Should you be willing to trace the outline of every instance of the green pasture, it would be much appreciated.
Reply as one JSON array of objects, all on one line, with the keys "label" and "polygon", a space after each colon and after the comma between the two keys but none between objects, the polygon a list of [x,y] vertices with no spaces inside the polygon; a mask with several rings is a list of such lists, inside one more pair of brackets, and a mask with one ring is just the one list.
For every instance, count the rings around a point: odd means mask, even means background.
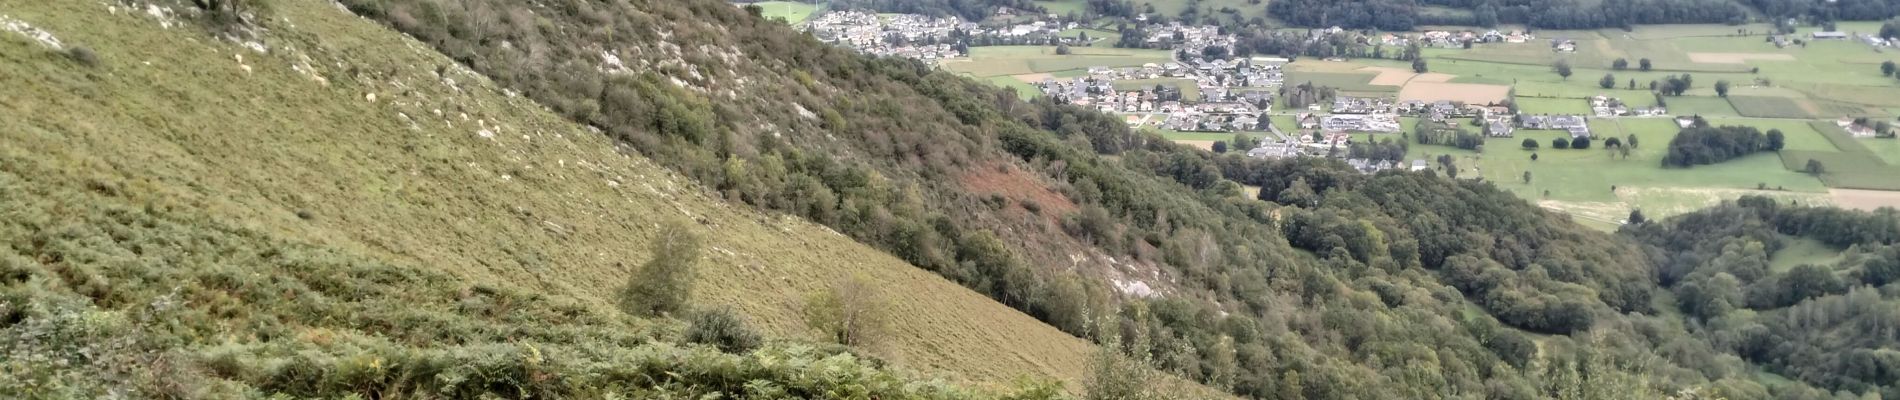
[{"label": "green pasture", "polygon": [[1195,81],[1181,78],[1157,78],[1153,79],[1127,80],[1116,80],[1113,85],[1117,91],[1152,89],[1156,85],[1168,86],[1181,90],[1183,99],[1190,101],[1197,101],[1201,99],[1199,87]]},{"label": "green pasture", "polygon": [[1819,241],[1813,239],[1797,237],[1785,237],[1787,245],[1770,255],[1769,261],[1771,270],[1778,272],[1783,272],[1803,264],[1810,264],[1820,266],[1831,266],[1843,259],[1842,249],[1833,248]]},{"label": "green pasture", "polygon": [[1672,115],[1688,116],[1721,117],[1735,117],[1740,115],[1730,103],[1725,99],[1718,97],[1686,96],[1664,97],[1666,107]]},{"label": "green pasture", "polygon": [[815,4],[791,1],[769,1],[765,2],[752,3],[763,9],[762,15],[768,19],[781,18],[790,24],[798,24],[810,19],[820,6]]},{"label": "green pasture", "polygon": [[[1441,154],[1453,154],[1461,168],[1460,177],[1480,176],[1523,197],[1603,223],[1613,223],[1633,208],[1640,208],[1655,218],[1693,210],[1719,200],[1751,193],[1797,198],[1825,197],[1825,186],[1817,178],[1785,169],[1777,155],[1766,152],[1719,164],[1685,169],[1662,168],[1660,160],[1678,129],[1670,119],[1652,118],[1592,119],[1591,128],[1598,139],[1590,149],[1551,149],[1551,140],[1569,135],[1559,131],[1519,131],[1517,137],[1488,139],[1482,154],[1449,147],[1413,144],[1409,157],[1431,159]],[[1613,136],[1627,140],[1633,134],[1639,141],[1627,159],[1603,146],[1603,139]],[[1523,150],[1520,143],[1526,138],[1539,142],[1539,150]],[[1787,191],[1757,191],[1758,185]],[[1533,181],[1524,184],[1523,175],[1529,170]],[[1535,162],[1530,159],[1532,152],[1540,156]]]},{"label": "green pasture", "polygon": [[1019,98],[1026,100],[1032,99],[1041,95],[1041,88],[1011,76],[993,76],[984,79],[994,85],[1014,90]]},{"label": "green pasture", "polygon": [[1590,115],[1592,111],[1587,100],[1572,98],[1520,97],[1515,98],[1520,114],[1530,115],[1551,114],[1565,114]]}]

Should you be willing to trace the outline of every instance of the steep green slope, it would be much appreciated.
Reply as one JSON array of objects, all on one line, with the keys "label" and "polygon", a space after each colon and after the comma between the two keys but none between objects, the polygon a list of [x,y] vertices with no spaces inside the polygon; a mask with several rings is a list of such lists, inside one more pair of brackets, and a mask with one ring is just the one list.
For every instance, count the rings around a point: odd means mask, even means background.
[{"label": "steep green slope", "polygon": [[[187,353],[212,346],[306,346],[311,339],[298,331],[360,330],[346,335],[376,342],[382,336],[408,337],[415,351],[433,351],[433,344],[502,342],[517,335],[495,334],[492,339],[413,333],[405,324],[429,321],[436,311],[466,309],[480,286],[560,304],[553,313],[595,320],[575,329],[582,338],[552,342],[577,348],[640,342],[641,333],[608,341],[611,333],[642,324],[612,315],[610,295],[649,254],[646,247],[658,223],[690,220],[708,248],[696,302],[732,306],[775,337],[804,338],[808,335],[796,313],[807,294],[853,276],[865,276],[890,300],[893,330],[883,345],[864,350],[898,365],[962,382],[1001,386],[1020,377],[1056,377],[1080,385],[1091,345],[982,296],[811,223],[731,206],[703,195],[701,187],[490,83],[427,48],[321,2],[275,2],[260,41],[269,52],[214,39],[188,23],[189,14],[176,5],[169,18],[91,2],[0,1],[0,11],[53,33],[69,46],[90,48],[100,66],[86,66],[16,35],[0,33],[0,147],[10,193],[25,202],[7,212],[58,222],[65,215],[104,219],[123,215],[119,224],[142,227],[144,218],[171,221],[171,230],[151,234],[175,239],[117,237],[111,223],[97,223],[128,261],[49,255],[43,238],[59,225],[26,224],[5,231],[16,266],[30,272],[6,282],[36,304],[44,299],[33,290],[108,297],[91,305],[128,318],[175,281],[139,278],[142,274],[237,274],[245,280],[271,277],[306,267],[293,260],[241,256],[278,247],[309,249],[341,259],[313,274],[331,276],[345,266],[378,265],[375,270],[427,276],[427,284],[361,288],[416,303],[414,313],[353,322],[317,315],[282,316],[282,330],[262,330],[244,323],[244,316],[276,311],[218,285],[197,289],[186,303],[217,302],[207,318],[178,323],[201,333],[154,345]],[[467,323],[472,331],[530,329],[536,324],[560,324],[539,318],[495,318]],[[169,241],[211,242],[193,253],[204,258],[151,259],[136,256],[145,251],[170,250]],[[231,371],[192,372],[200,363],[178,367],[192,373],[248,381]],[[346,302],[361,294],[349,291],[322,294]]]},{"label": "steep green slope", "polygon": [[[1365,177],[1338,163],[1313,160],[1273,163],[1207,154],[1129,130],[1120,121],[1085,108],[1029,101],[909,60],[865,58],[824,44],[761,17],[762,11],[711,0],[650,1],[346,0],[349,9],[394,27],[570,118],[590,125],[676,171],[718,189],[728,201],[804,216],[1071,332],[1087,334],[1092,315],[1107,310],[1119,321],[1122,350],[1152,361],[1164,370],[1245,396],[1272,398],[1532,398],[1542,397],[1641,398],[1712,386],[1763,389],[1745,363],[1714,371],[1687,368],[1684,358],[1720,356],[1672,316],[1651,316],[1654,268],[1633,242],[1587,230],[1484,184],[1399,172]],[[1258,199],[1242,197],[1238,182],[1272,187]]]}]

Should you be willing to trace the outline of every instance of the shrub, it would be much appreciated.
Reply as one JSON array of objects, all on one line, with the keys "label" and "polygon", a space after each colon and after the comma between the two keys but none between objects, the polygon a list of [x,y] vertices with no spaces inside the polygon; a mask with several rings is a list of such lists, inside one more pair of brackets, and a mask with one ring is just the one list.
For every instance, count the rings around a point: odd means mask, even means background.
[{"label": "shrub", "polygon": [[101,66],[102,62],[97,54],[89,48],[78,46],[67,49],[65,54],[69,58],[87,67],[96,67]]},{"label": "shrub", "polygon": [[727,307],[722,307],[716,309],[701,311],[693,315],[685,332],[684,337],[687,342],[710,345],[728,353],[742,354],[757,348],[762,342],[761,336],[752,330],[740,316]]},{"label": "shrub", "polygon": [[839,283],[809,296],[803,310],[804,318],[807,325],[816,330],[827,340],[847,346],[866,346],[874,344],[884,333],[887,328],[887,320],[884,314],[887,305],[873,284],[866,278],[859,276]]},{"label": "shrub", "polygon": [[694,276],[694,269],[699,257],[699,238],[686,229],[682,223],[672,222],[663,226],[652,245],[653,257],[638,270],[622,288],[618,300],[623,311],[636,316],[656,316],[673,314],[684,310],[691,293]]}]

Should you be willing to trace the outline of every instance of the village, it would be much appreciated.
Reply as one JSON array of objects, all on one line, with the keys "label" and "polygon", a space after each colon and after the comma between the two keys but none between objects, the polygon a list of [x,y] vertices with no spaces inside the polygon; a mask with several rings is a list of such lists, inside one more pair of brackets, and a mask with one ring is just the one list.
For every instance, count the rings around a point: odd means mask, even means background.
[{"label": "village", "polygon": [[[1540,132],[1535,138],[1556,133],[1572,141],[1593,138],[1591,119],[1671,118],[1670,110],[1650,99],[1618,99],[1616,90],[1582,97],[1575,106],[1554,106],[1545,98],[1535,112],[1521,112],[1514,94],[1500,91],[1470,98],[1441,94],[1482,86],[1413,81],[1400,86],[1421,86],[1422,97],[1408,89],[1395,93],[1340,92],[1287,105],[1291,57],[1241,56],[1237,37],[1211,25],[1185,25],[1179,22],[1149,23],[1138,18],[1139,40],[1116,38],[1056,15],[1015,15],[1004,23],[976,23],[953,17],[938,18],[912,14],[879,14],[857,11],[832,11],[819,14],[802,25],[821,40],[870,54],[917,59],[934,66],[985,62],[972,57],[972,46],[1053,46],[1057,57],[1068,56],[1072,48],[1092,48],[1082,60],[1132,48],[1164,55],[1153,61],[1136,64],[1072,64],[1073,72],[1062,74],[1012,74],[1003,78],[1021,80],[1038,96],[1119,116],[1132,128],[1177,134],[1238,134],[1259,138],[1250,149],[1233,149],[1257,158],[1312,156],[1341,158],[1362,172],[1430,168],[1428,161],[1357,158],[1347,149],[1402,136],[1413,131],[1512,139],[1523,131]],[[1311,44],[1347,42],[1394,51],[1424,48],[1469,50],[1479,45],[1536,46],[1546,42],[1550,53],[1573,56],[1588,37],[1541,37],[1520,29],[1429,30],[1406,33],[1365,32],[1332,27],[1292,32],[1291,39]],[[1799,35],[1775,34],[1765,36],[1774,47],[1801,46],[1820,41],[1857,41],[1880,49],[1894,42],[1868,34],[1826,30]],[[1868,125],[1844,120],[1838,126],[1860,138],[1873,135]],[[1342,57],[1321,57],[1321,62],[1350,63]]]}]

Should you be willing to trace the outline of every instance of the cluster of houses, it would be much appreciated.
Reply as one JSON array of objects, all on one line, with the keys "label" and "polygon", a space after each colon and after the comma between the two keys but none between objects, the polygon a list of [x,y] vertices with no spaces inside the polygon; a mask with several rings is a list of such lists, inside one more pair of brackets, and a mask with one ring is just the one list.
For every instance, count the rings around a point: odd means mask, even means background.
[{"label": "cluster of houses", "polygon": [[1596,117],[1614,117],[1631,116],[1640,117],[1663,116],[1667,114],[1667,109],[1661,106],[1635,107],[1629,106],[1618,98],[1599,95],[1590,98],[1591,109]]},{"label": "cluster of houses", "polygon": [[[1811,40],[1819,41],[1826,40],[1843,40],[1856,39],[1865,44],[1875,47],[1889,47],[1900,46],[1900,43],[1879,36],[1871,33],[1863,33],[1851,34],[1846,32],[1836,31],[1819,31],[1809,34]],[[1786,38],[1777,34],[1769,40],[1776,42],[1778,47],[1785,47]]]},{"label": "cluster of houses", "polygon": [[1052,20],[1039,20],[992,28],[956,17],[939,18],[916,14],[878,14],[860,11],[836,11],[823,14],[805,23],[804,28],[821,40],[872,55],[905,57],[931,62],[951,58],[966,56],[967,47],[956,45],[959,40],[968,40],[965,45],[1074,43],[1079,40],[1061,37],[1061,31],[1077,27],[1074,22],[1065,23]]},{"label": "cluster of houses", "polygon": [[1334,114],[1319,118],[1319,127],[1323,132],[1398,132],[1402,129],[1397,114]]},{"label": "cluster of houses", "polygon": [[1524,129],[1541,130],[1559,130],[1566,131],[1574,138],[1584,138],[1592,136],[1585,117],[1581,115],[1520,115],[1518,119],[1520,127]]},{"label": "cluster of houses", "polygon": [[1211,25],[1196,26],[1182,25],[1178,21],[1163,25],[1159,24],[1150,25],[1144,29],[1146,47],[1155,48],[1167,47],[1179,52],[1195,55],[1203,54],[1207,48],[1214,47],[1225,49],[1225,54],[1233,54],[1234,47],[1238,42],[1236,35],[1222,34],[1219,27]]},{"label": "cluster of houses", "polygon": [[965,56],[951,43],[952,32],[979,29],[977,24],[964,21],[957,17],[939,18],[909,14],[883,15],[858,11],[839,11],[824,14],[808,21],[806,28],[816,37],[827,42],[855,49],[864,53],[883,56],[899,56],[931,61]]},{"label": "cluster of houses", "polygon": [[[1070,104],[1093,107],[1109,113],[1164,113],[1169,117],[1154,124],[1159,127],[1185,131],[1224,132],[1258,130],[1265,119],[1259,116],[1271,107],[1272,90],[1283,84],[1282,59],[1196,60],[1163,63],[1152,63],[1139,67],[1091,67],[1085,76],[1070,78],[1049,78],[1037,84],[1042,93],[1052,99]],[[1196,98],[1184,98],[1180,85],[1192,84],[1201,95]],[[1173,78],[1173,84],[1153,84],[1127,85],[1128,81],[1150,81]]]},{"label": "cluster of houses", "polygon": [[[1413,34],[1398,34],[1386,33],[1373,37],[1368,37],[1364,42],[1365,44],[1401,47],[1417,43],[1420,47],[1461,48],[1467,43],[1525,43],[1535,40],[1535,35],[1519,30],[1502,31],[1490,30],[1483,32],[1469,30],[1459,31],[1432,30]],[[1314,30],[1327,35],[1338,32],[1336,27],[1324,30]]]},{"label": "cluster of houses", "polygon": [[1224,104],[1207,103],[1168,113],[1162,127],[1178,131],[1199,132],[1229,132],[1266,130],[1267,119],[1247,105],[1234,103]]},{"label": "cluster of houses", "polygon": [[1861,123],[1861,121],[1851,118],[1843,117],[1836,121],[1837,126],[1845,130],[1852,136],[1856,138],[1871,138],[1879,136],[1879,132],[1874,127]]}]

